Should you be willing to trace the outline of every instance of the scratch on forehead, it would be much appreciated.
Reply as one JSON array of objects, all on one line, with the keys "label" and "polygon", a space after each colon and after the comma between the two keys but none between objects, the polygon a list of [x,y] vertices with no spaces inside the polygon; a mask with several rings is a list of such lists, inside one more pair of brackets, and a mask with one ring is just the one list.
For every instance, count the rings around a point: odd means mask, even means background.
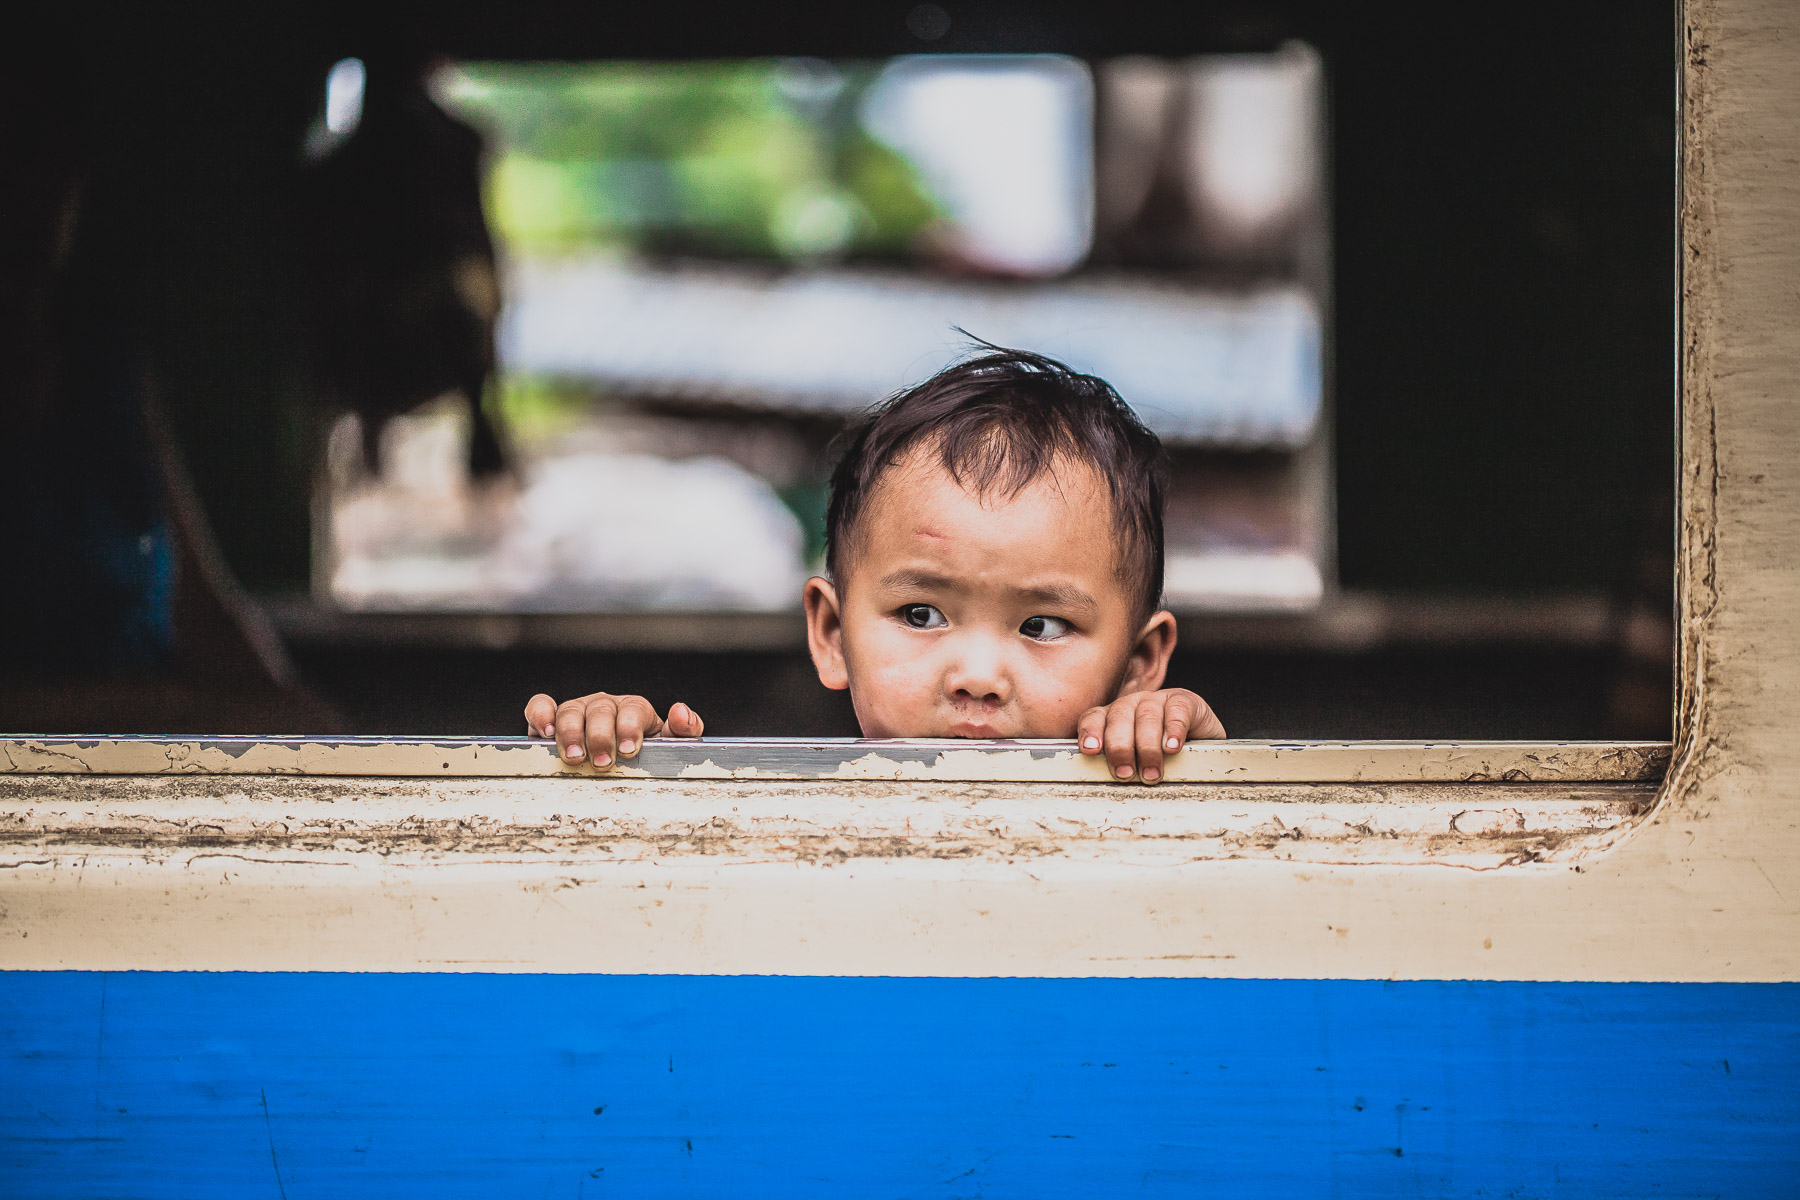
[{"label": "scratch on forehead", "polygon": [[941,540],[945,539],[947,535],[935,530],[921,527],[915,530],[915,535],[921,537],[936,540]]}]

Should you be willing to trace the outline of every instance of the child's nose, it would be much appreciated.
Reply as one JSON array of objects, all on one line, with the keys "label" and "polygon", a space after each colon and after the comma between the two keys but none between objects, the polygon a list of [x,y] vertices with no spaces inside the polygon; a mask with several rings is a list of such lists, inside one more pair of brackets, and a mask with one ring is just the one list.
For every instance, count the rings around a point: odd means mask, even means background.
[{"label": "child's nose", "polygon": [[1010,696],[1010,679],[998,647],[991,644],[988,639],[970,638],[960,646],[945,679],[946,689],[954,699],[970,700],[986,704],[1004,704]]}]

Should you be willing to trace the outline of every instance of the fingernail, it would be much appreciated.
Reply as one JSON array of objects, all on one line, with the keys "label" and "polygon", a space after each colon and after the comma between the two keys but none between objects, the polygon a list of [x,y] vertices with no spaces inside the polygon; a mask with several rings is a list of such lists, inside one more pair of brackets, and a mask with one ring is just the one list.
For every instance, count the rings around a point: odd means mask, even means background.
[{"label": "fingernail", "polygon": [[636,743],[630,740],[622,741],[619,748],[622,755],[628,755],[634,752],[636,748]]},{"label": "fingernail", "polygon": [[1100,744],[1098,738],[1094,737],[1089,737],[1083,741],[1083,748],[1087,750],[1097,750]]},{"label": "fingernail", "polygon": [[1178,738],[1171,737],[1166,740],[1166,748],[1171,751],[1179,749],[1181,744]]},{"label": "fingernail", "polygon": [[1129,766],[1122,765],[1116,768],[1116,774],[1120,779],[1130,778],[1133,769]]},{"label": "fingernail", "polygon": [[1160,777],[1160,771],[1156,768],[1146,768],[1143,773],[1143,777],[1146,782],[1152,782],[1156,780]]},{"label": "fingernail", "polygon": [[548,724],[542,727],[542,736],[546,738],[554,738],[554,727]]},{"label": "fingernail", "polygon": [[574,745],[565,749],[564,754],[569,761],[578,761],[584,757],[584,749],[578,745]]},{"label": "fingernail", "polygon": [[603,752],[596,756],[594,762],[597,767],[604,767],[610,765],[612,761],[611,755]]}]

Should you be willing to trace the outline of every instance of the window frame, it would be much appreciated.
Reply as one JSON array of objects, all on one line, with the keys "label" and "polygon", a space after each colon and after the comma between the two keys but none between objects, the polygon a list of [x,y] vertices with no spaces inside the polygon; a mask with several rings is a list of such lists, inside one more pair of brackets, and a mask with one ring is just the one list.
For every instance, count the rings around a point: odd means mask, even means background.
[{"label": "window frame", "polygon": [[[1800,914],[1781,885],[1800,883],[1800,829],[1792,815],[1800,637],[1790,619],[1800,588],[1790,566],[1800,547],[1800,430],[1791,414],[1800,350],[1779,334],[1800,244],[1790,207],[1800,199],[1800,107],[1800,49],[1768,35],[1783,15],[1775,0],[1689,0],[1682,6],[1676,735],[1666,769],[1643,777],[1293,781],[1257,779],[1144,786],[1036,780],[466,779],[293,773],[140,775],[0,770],[7,847],[0,888],[6,966],[641,971],[822,974],[1232,975],[1237,977],[1767,980],[1800,978]],[[1515,837],[1524,796],[1581,803],[1588,788],[1612,788],[1641,806],[1626,818],[1529,856],[1430,855],[1430,840],[1363,818],[1410,809],[1449,823],[1437,836]],[[1235,812],[1257,820],[1257,804],[1287,806],[1286,836],[1202,821]],[[1132,830],[1162,821],[1156,855],[1138,855]],[[746,825],[746,854],[731,854],[728,808]],[[1586,743],[1595,758],[1631,744]]]}]

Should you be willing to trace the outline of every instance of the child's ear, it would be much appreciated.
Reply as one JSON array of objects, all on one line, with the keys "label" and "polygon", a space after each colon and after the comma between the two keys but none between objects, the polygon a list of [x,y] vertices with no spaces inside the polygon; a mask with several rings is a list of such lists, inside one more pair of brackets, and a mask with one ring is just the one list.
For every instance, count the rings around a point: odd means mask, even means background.
[{"label": "child's ear", "polygon": [[806,618],[809,647],[820,681],[825,687],[836,690],[848,689],[849,683],[843,648],[842,625],[838,594],[833,583],[821,577],[815,576],[806,581],[803,591],[803,602]]},{"label": "child's ear", "polygon": [[1141,691],[1155,691],[1163,687],[1169,661],[1177,641],[1176,621],[1172,613],[1165,610],[1154,613],[1140,631],[1127,663],[1125,675],[1119,690],[1120,695]]}]

